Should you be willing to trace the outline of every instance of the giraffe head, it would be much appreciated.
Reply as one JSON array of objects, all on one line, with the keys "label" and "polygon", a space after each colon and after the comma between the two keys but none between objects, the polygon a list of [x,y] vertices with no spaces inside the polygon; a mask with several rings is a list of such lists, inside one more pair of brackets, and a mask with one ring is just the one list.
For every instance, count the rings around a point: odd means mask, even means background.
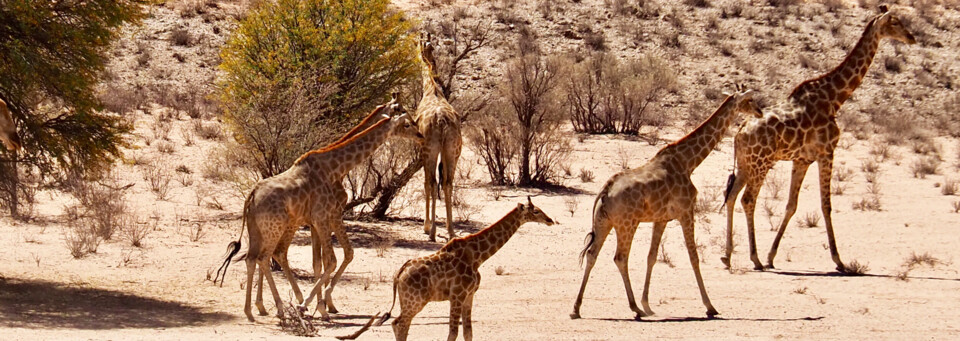
[{"label": "giraffe head", "polygon": [[730,97],[730,103],[735,105],[735,110],[743,114],[750,115],[756,118],[761,118],[763,114],[756,100],[753,99],[753,91],[747,89],[743,86],[738,84],[736,87],[737,91],[732,94],[728,94]]},{"label": "giraffe head", "polygon": [[6,104],[3,100],[0,100],[0,140],[8,150],[15,151],[21,149],[21,142],[16,130],[16,126],[11,114]]},{"label": "giraffe head", "polygon": [[424,139],[413,119],[408,114],[404,107],[399,102],[399,93],[393,92],[391,101],[384,106],[386,106],[384,114],[391,117],[391,124],[393,124],[393,129],[392,134],[399,137],[411,139],[415,141],[421,141]]},{"label": "giraffe head", "polygon": [[420,56],[422,60],[431,71],[436,67],[436,63],[433,52],[434,51],[434,47],[431,41],[432,36],[428,33],[421,33],[419,44]]},{"label": "giraffe head", "polygon": [[555,224],[554,220],[549,217],[541,210],[533,204],[529,196],[528,197],[528,204],[519,203],[517,209],[521,211],[521,216],[520,218],[522,223],[529,222],[535,222],[542,223],[548,226],[551,226]]},{"label": "giraffe head", "polygon": [[916,42],[914,37],[904,26],[900,20],[891,13],[887,11],[887,5],[881,5],[880,8],[881,13],[875,21],[875,25],[877,25],[877,30],[878,38],[888,38],[909,44],[915,44]]}]

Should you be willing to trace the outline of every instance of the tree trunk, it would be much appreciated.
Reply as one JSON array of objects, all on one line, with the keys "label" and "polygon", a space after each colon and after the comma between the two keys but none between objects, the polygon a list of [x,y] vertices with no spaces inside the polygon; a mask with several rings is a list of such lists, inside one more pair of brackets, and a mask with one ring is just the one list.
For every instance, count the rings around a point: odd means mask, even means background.
[{"label": "tree trunk", "polygon": [[423,160],[422,153],[417,152],[416,157],[405,167],[401,173],[393,178],[380,192],[379,196],[376,200],[376,204],[371,212],[371,216],[376,219],[380,220],[384,219],[391,203],[395,197],[399,192],[423,166]]}]

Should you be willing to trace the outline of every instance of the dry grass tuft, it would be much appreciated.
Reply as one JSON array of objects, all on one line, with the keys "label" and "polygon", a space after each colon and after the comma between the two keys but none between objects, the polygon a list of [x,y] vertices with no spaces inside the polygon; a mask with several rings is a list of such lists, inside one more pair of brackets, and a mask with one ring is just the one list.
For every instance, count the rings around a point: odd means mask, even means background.
[{"label": "dry grass tuft", "polygon": [[813,212],[809,212],[804,215],[800,221],[802,227],[812,228],[819,226],[820,218],[820,214],[814,211]]},{"label": "dry grass tuft", "polygon": [[580,180],[584,183],[590,183],[594,181],[595,177],[594,173],[592,171],[588,170],[585,168],[581,168],[579,175]]},{"label": "dry grass tuft", "polygon": [[944,182],[941,187],[941,193],[944,195],[955,195],[960,187],[960,183],[959,183],[953,178],[945,178]]},{"label": "dry grass tuft", "polygon": [[564,204],[568,212],[570,213],[571,217],[573,217],[579,205],[580,199],[576,196],[572,195],[564,198]]},{"label": "dry grass tuft", "polygon": [[925,179],[926,175],[930,175],[937,174],[939,166],[942,161],[938,157],[934,156],[922,156],[917,159],[914,162],[911,166],[911,170],[915,178]]},{"label": "dry grass tuft", "polygon": [[386,253],[394,246],[395,241],[391,238],[380,238],[373,245],[376,251],[377,257],[381,258],[385,257]]},{"label": "dry grass tuft", "polygon": [[845,265],[845,269],[844,273],[847,275],[856,276],[861,276],[865,274],[869,271],[869,267],[865,264],[860,264],[857,260],[853,260]]}]

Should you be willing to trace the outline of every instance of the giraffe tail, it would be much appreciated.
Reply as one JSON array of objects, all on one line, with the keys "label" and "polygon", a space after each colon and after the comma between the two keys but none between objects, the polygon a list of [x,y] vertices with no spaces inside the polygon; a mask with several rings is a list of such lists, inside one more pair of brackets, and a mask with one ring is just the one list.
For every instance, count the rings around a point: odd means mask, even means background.
[{"label": "giraffe tail", "polygon": [[[214,284],[216,284],[217,279],[220,278],[220,286],[222,287],[224,281],[227,273],[227,270],[231,261],[238,253],[242,245],[242,235],[247,223],[249,210],[254,196],[255,190],[246,199],[242,213],[241,220],[241,231],[237,240],[229,243],[227,249],[227,254],[214,279]],[[237,260],[245,258],[247,254],[240,256]],[[222,272],[222,278],[221,275],[221,270]]]},{"label": "giraffe tail", "polygon": [[579,255],[579,264],[582,268],[584,258],[596,242],[596,227],[598,223],[597,210],[597,206],[601,199],[601,198],[605,196],[608,191],[608,186],[604,186],[604,187],[601,191],[597,196],[593,205],[592,213],[593,221],[593,225],[590,232],[586,235],[585,240],[585,246]]},{"label": "giraffe tail", "polygon": [[376,326],[380,326],[388,320],[391,316],[392,311],[396,303],[397,289],[399,281],[399,277],[408,266],[412,260],[409,260],[403,264],[396,274],[394,278],[393,291],[392,298],[393,296],[393,301],[390,308],[387,313],[386,313],[377,321]]},{"label": "giraffe tail", "polygon": [[736,174],[734,170],[728,177],[724,194],[724,198],[722,203],[719,209],[721,213],[726,204],[729,199],[735,185],[736,179]]}]

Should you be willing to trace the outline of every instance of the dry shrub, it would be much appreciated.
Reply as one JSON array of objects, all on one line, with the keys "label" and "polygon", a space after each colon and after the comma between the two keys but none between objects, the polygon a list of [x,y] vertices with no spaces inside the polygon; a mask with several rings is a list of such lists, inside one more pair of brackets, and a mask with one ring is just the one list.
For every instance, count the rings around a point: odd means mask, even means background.
[{"label": "dry shrub", "polygon": [[171,142],[167,141],[161,141],[156,144],[156,148],[160,153],[167,154],[171,154],[175,152],[175,148],[173,144]]},{"label": "dry shrub", "polygon": [[920,254],[914,252],[904,261],[904,267],[908,269],[912,269],[918,266],[926,265],[932,267],[934,267],[938,265],[945,264],[942,260],[931,255],[927,252]]},{"label": "dry shrub", "polygon": [[844,165],[841,164],[834,167],[834,179],[838,182],[845,182],[853,176],[853,170],[849,169]]},{"label": "dry shrub", "polygon": [[[121,186],[115,174],[108,174],[100,179],[84,179],[73,177],[65,182],[65,190],[71,193],[77,200],[79,204],[66,207],[70,217],[77,220],[75,229],[90,229],[99,239],[110,240],[114,234],[124,223],[124,217],[127,213],[127,208],[124,197],[124,190],[133,185]],[[73,231],[75,236],[82,237],[84,231]]]},{"label": "dry shrub", "polygon": [[888,71],[895,73],[900,73],[902,70],[902,57],[892,56],[884,56],[883,62],[884,68]]},{"label": "dry shrub", "polygon": [[122,116],[135,110],[142,106],[144,101],[144,97],[140,95],[132,89],[126,87],[122,87],[115,84],[109,84],[98,97],[103,105],[104,110],[116,113]]},{"label": "dry shrub", "polygon": [[206,124],[202,120],[198,119],[192,120],[193,124],[193,130],[195,134],[203,139],[208,140],[221,140],[223,137],[223,133],[221,128],[219,124],[213,123]]},{"label": "dry shrub", "polygon": [[194,38],[191,33],[187,30],[183,28],[177,28],[172,30],[170,34],[169,39],[171,43],[177,46],[183,46],[190,47],[194,42]]},{"label": "dry shrub", "polygon": [[637,135],[643,125],[654,125],[659,128],[658,121],[647,117],[647,110],[656,105],[663,95],[676,89],[676,74],[664,60],[652,55],[642,55],[636,60],[621,61],[616,56],[603,53],[595,53],[582,62],[569,66],[568,78],[563,80],[562,93],[562,108],[570,118],[575,131],[594,134],[619,133]]},{"label": "dry shrub", "polygon": [[771,197],[775,199],[779,199],[784,188],[785,182],[784,178],[780,174],[779,172],[773,172],[767,176],[764,187]]},{"label": "dry shrub", "polygon": [[156,194],[158,200],[165,200],[169,192],[171,179],[171,176],[163,164],[163,162],[156,162],[160,165],[151,165],[145,166],[142,170],[143,179],[148,182],[149,185],[152,192]]},{"label": "dry shrub", "polygon": [[712,4],[707,0],[684,0],[684,3],[688,6],[703,8],[707,8],[712,7]]},{"label": "dry shrub", "polygon": [[152,226],[145,222],[143,223],[139,222],[136,215],[125,215],[124,218],[125,219],[119,231],[122,239],[128,242],[135,247],[142,247],[142,241],[153,231],[155,226]]},{"label": "dry shrub", "polygon": [[385,257],[385,255],[389,249],[390,249],[394,246],[395,242],[392,238],[378,238],[376,242],[373,245],[376,251],[377,257],[381,258]]},{"label": "dry shrub", "polygon": [[282,310],[279,315],[281,329],[286,333],[297,336],[310,337],[317,335],[317,329],[312,322],[312,318],[304,315],[297,306],[289,302],[288,302],[283,306],[277,308]]},{"label": "dry shrub", "polygon": [[498,110],[500,106],[496,104],[489,106],[490,110],[485,111],[475,123],[475,128],[467,129],[468,146],[479,156],[486,167],[492,183],[496,185],[504,185],[512,182],[511,168],[517,151],[516,141],[512,138],[511,133],[513,126],[513,121],[506,116],[502,110]]},{"label": "dry shrub", "polygon": [[879,169],[879,164],[876,160],[870,159],[864,159],[862,160],[861,161],[861,170],[866,173],[877,173]]},{"label": "dry shrub", "polygon": [[781,7],[785,7],[798,5],[800,1],[801,0],[767,0],[767,3],[771,6],[780,8]]},{"label": "dry shrub", "polygon": [[937,174],[939,166],[942,161],[938,157],[934,156],[919,156],[914,162],[911,166],[911,170],[915,178],[925,179],[926,175],[930,175]]},{"label": "dry shrub", "polygon": [[99,246],[103,240],[98,233],[96,225],[91,218],[81,217],[71,222],[73,223],[64,229],[64,241],[72,256],[77,259],[82,258],[90,253],[96,253]]},{"label": "dry shrub", "polygon": [[954,201],[952,204],[953,212],[956,213],[960,213],[960,201]]},{"label": "dry shrub", "polygon": [[959,186],[960,188],[960,183],[957,182],[956,179],[947,177],[949,178],[945,178],[944,182],[941,187],[941,193],[944,195],[955,195],[957,192]]}]

